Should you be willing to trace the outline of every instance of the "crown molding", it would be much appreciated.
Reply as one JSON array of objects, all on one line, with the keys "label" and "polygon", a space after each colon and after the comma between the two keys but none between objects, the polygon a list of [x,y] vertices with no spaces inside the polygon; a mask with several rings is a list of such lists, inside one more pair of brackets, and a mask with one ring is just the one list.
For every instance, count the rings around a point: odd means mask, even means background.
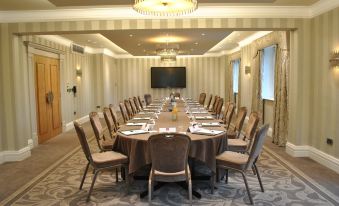
[{"label": "crown molding", "polygon": [[339,6],[339,0],[320,0],[320,1],[310,6],[259,6],[261,7],[253,6],[219,6],[203,5],[199,6],[198,10],[192,14],[175,17],[158,17],[141,15],[135,11],[129,6],[123,6],[107,8],[95,8],[73,9],[39,10],[21,11],[0,11],[0,22],[3,23],[26,22],[37,22],[60,21],[92,20],[103,20],[126,19],[166,19],[171,18],[175,19],[190,18],[311,18],[321,14]]}]

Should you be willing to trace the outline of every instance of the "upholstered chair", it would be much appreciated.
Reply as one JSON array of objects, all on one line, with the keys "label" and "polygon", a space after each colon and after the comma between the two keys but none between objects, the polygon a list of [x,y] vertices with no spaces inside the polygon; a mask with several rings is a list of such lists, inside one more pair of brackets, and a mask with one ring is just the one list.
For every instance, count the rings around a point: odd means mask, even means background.
[{"label": "upholstered chair", "polygon": [[245,152],[249,151],[250,148],[252,144],[253,139],[255,135],[256,130],[259,122],[259,118],[258,113],[254,112],[252,112],[250,116],[246,127],[244,131],[244,135],[242,138],[234,139],[228,139],[228,145],[227,143],[228,149],[228,150],[232,151],[245,153]]},{"label": "upholstered chair", "polygon": [[234,139],[239,138],[240,135],[242,130],[243,124],[247,114],[247,109],[246,107],[243,107],[239,108],[237,116],[235,123],[235,124],[232,130],[230,128],[227,132],[227,138],[230,139]]},{"label": "upholstered chair", "polygon": [[149,94],[145,94],[144,97],[146,104],[146,106],[150,105],[152,101],[152,96]]},{"label": "upholstered chair", "polygon": [[225,126],[226,124],[225,128],[228,130],[234,113],[235,107],[234,103],[229,103],[227,110],[226,115],[223,121],[224,121]]},{"label": "upholstered chair", "polygon": [[222,168],[220,169],[233,170],[241,173],[243,178],[249,199],[251,204],[253,204],[253,200],[251,196],[246,176],[246,172],[251,169],[255,170],[255,173],[258,179],[262,193],[264,190],[260,176],[259,170],[256,165],[256,163],[262,151],[263,145],[268,131],[269,125],[264,125],[266,126],[261,127],[257,133],[250,151],[249,154],[244,154],[230,151],[226,151],[216,156],[216,163],[217,169]]},{"label": "upholstered chair", "polygon": [[121,112],[122,118],[123,116],[124,123],[125,123],[130,119],[127,113],[126,108],[124,104],[125,103],[119,103],[119,107]]},{"label": "upholstered chair", "polygon": [[213,95],[211,94],[209,99],[208,100],[206,108],[208,111],[210,108],[210,106],[212,101]]},{"label": "upholstered chair", "polygon": [[127,100],[124,100],[124,104],[127,112],[128,118],[131,119],[134,115],[130,104],[129,100],[125,99]]},{"label": "upholstered chair", "polygon": [[[83,151],[88,162],[86,166],[85,171],[82,178],[79,189],[81,190],[88,171],[90,165],[93,169],[94,175],[92,181],[87,197],[86,201],[89,202],[91,194],[98,174],[103,170],[110,169],[108,170],[115,169],[122,168],[125,170],[125,174],[128,174],[128,160],[127,156],[117,152],[111,151],[102,152],[98,153],[91,153],[90,149],[88,144],[86,135],[81,125],[76,121],[74,121],[74,126]],[[129,183],[128,179],[128,175],[126,175],[127,190],[128,192],[128,187]],[[118,177],[116,174],[116,181],[118,181]]]},{"label": "upholstered chair", "polygon": [[140,97],[141,96],[136,97],[138,98],[138,101],[142,111],[144,108],[142,101]]},{"label": "upholstered chair", "polygon": [[138,114],[141,110],[141,106],[139,104],[137,97],[133,97],[133,101],[137,112]]},{"label": "upholstered chair", "polygon": [[227,115],[228,109],[231,102],[227,101],[229,102],[226,102],[224,109],[224,114],[223,112],[222,120],[224,121]]},{"label": "upholstered chair", "polygon": [[224,99],[223,98],[219,98],[216,108],[215,113],[216,118],[219,119],[220,119],[221,115],[222,107],[223,107]]},{"label": "upholstered chair", "polygon": [[213,101],[212,107],[210,111],[211,112],[215,113],[218,102],[220,98],[219,96],[215,96],[214,103]]},{"label": "upholstered chair", "polygon": [[104,131],[105,131],[101,124],[99,116],[97,112],[91,112],[89,115],[90,120],[96,139],[98,145],[100,150],[103,151],[107,151],[112,150],[113,142],[112,138],[108,137],[108,138],[105,136]]},{"label": "upholstered chair", "polygon": [[206,93],[201,93],[199,96],[199,104],[203,105],[204,106],[205,101],[206,97]]},{"label": "upholstered chair", "polygon": [[111,137],[113,139],[117,138],[116,137],[116,132],[118,129],[115,124],[111,113],[109,108],[105,107],[103,110],[104,118],[108,129]]},{"label": "upholstered chair", "polygon": [[152,166],[149,178],[149,187],[148,191],[149,199],[149,204],[151,204],[153,185],[154,181],[167,182],[174,182],[185,181],[188,183],[189,191],[189,196],[190,204],[192,201],[192,189],[191,176],[189,167],[188,162],[188,157],[191,139],[187,135],[176,133],[162,133],[150,136],[148,142],[148,147],[150,152],[151,158]]},{"label": "upholstered chair", "polygon": [[109,107],[113,120],[116,128],[118,129],[120,124],[119,121],[119,119],[115,109],[114,108],[113,104],[110,104]]},{"label": "upholstered chair", "polygon": [[132,112],[133,116],[137,114],[138,113],[136,107],[132,98],[129,98],[129,102]]}]

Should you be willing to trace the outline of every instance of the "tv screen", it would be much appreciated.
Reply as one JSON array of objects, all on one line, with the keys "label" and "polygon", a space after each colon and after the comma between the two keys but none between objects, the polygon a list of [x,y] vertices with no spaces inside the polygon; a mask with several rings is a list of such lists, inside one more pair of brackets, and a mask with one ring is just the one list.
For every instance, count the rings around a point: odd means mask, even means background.
[{"label": "tv screen", "polygon": [[186,68],[184,67],[151,67],[151,88],[186,88]]}]

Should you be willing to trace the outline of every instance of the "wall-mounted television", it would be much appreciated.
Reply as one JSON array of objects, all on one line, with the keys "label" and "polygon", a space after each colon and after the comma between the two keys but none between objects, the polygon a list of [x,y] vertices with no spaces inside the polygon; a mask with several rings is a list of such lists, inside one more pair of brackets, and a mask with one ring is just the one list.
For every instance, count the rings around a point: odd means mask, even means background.
[{"label": "wall-mounted television", "polygon": [[186,88],[186,67],[151,67],[151,88]]}]

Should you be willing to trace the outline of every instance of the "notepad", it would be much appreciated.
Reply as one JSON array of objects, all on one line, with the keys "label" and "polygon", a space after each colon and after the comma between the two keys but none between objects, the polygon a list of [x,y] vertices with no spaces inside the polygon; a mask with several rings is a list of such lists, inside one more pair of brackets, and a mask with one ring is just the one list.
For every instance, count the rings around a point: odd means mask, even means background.
[{"label": "notepad", "polygon": [[208,112],[206,111],[193,111],[192,114],[208,114]]},{"label": "notepad", "polygon": [[144,126],[147,124],[145,123],[128,123],[125,125],[130,126]]},{"label": "notepad", "polygon": [[137,117],[133,118],[133,120],[149,120],[152,118],[150,117]]},{"label": "notepad", "polygon": [[148,133],[148,131],[142,130],[130,130],[126,131],[121,131],[121,133],[128,136],[128,135],[132,135],[143,134]]},{"label": "notepad", "polygon": [[208,123],[202,123],[200,124],[204,127],[219,127],[220,125],[220,123],[218,122],[212,122]]},{"label": "notepad", "polygon": [[203,128],[197,127],[189,127],[190,132],[193,134],[211,135],[217,135],[222,133],[225,131],[215,130],[211,130]]},{"label": "notepad", "polygon": [[213,119],[213,117],[211,116],[196,116],[195,119],[200,120]]},{"label": "notepad", "polygon": [[176,132],[176,128],[174,127],[170,128],[159,128],[159,132],[161,133],[170,132]]}]

